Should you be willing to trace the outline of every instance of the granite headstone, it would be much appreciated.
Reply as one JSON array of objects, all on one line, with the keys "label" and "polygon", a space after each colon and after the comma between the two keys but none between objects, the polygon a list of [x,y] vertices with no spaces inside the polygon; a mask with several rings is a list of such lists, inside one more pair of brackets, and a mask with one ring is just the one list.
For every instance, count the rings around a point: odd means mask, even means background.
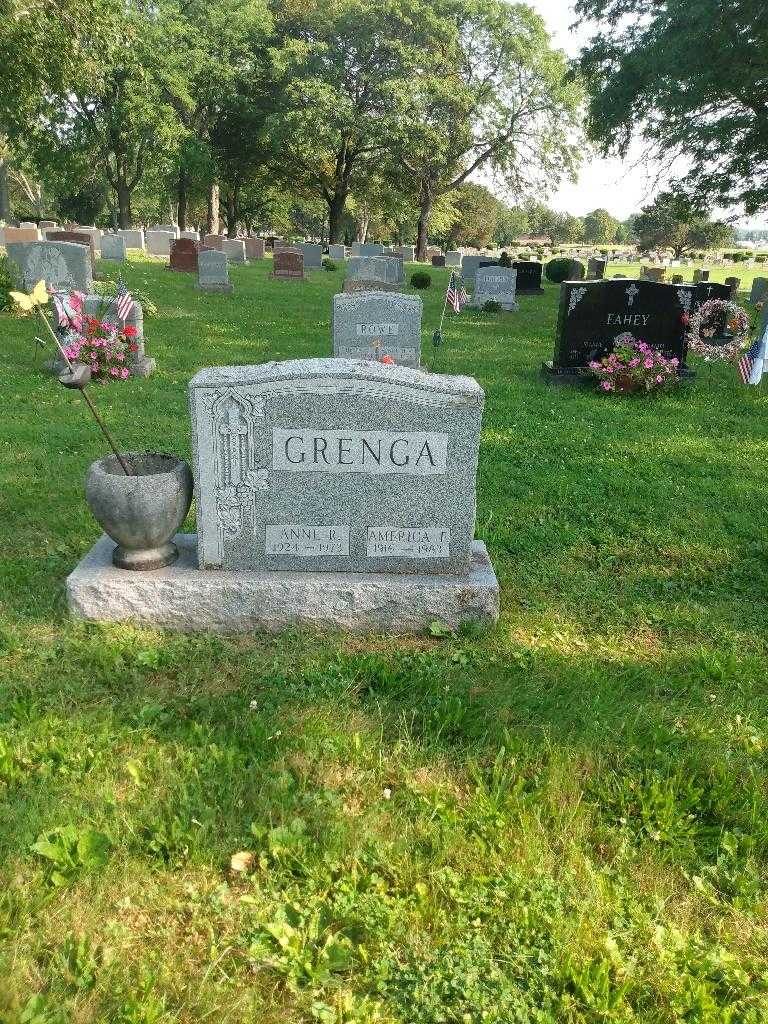
[{"label": "granite headstone", "polygon": [[228,260],[226,254],[214,249],[202,249],[198,255],[198,288],[204,291],[232,293],[234,287],[229,280],[228,267]]},{"label": "granite headstone", "polygon": [[10,243],[7,247],[8,256],[15,268],[14,276],[17,284],[27,290],[31,290],[40,280],[44,280],[47,286],[56,290],[78,291],[87,294],[93,291],[93,276],[89,247],[78,243],[40,241],[36,242]]},{"label": "granite headstone", "polygon": [[389,356],[398,364],[414,367],[420,366],[421,324],[423,303],[420,297],[384,291],[366,291],[347,294],[336,294],[333,299],[332,320],[333,354],[337,357],[376,360]]},{"label": "granite headstone", "polygon": [[499,303],[504,310],[515,312],[518,308],[516,301],[516,287],[517,273],[514,269],[500,266],[492,267],[481,267],[476,271],[474,290],[472,300],[472,306],[481,308],[486,303],[490,301]]}]

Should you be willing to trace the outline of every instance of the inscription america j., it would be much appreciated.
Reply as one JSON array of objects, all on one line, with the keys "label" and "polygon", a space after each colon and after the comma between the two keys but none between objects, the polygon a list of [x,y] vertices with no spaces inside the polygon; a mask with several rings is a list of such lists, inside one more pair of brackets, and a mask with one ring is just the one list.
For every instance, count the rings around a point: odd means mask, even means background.
[{"label": "inscription america j.", "polygon": [[356,473],[368,474],[440,475],[446,473],[448,434],[433,432],[386,432],[376,431],[292,429],[273,428],[273,469],[293,472]]}]

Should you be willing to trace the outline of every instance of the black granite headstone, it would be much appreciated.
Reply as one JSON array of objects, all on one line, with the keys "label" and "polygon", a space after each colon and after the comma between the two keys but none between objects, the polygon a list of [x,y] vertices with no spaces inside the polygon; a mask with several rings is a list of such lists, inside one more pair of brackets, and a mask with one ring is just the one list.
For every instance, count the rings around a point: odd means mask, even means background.
[{"label": "black granite headstone", "polygon": [[432,257],[432,265],[435,267],[445,267],[446,263],[445,256],[442,255],[438,256],[436,255]]},{"label": "black granite headstone", "polygon": [[607,260],[593,257],[590,257],[588,261],[587,276],[590,279],[597,279],[602,280],[605,276],[607,265]]},{"label": "black granite headstone", "polygon": [[559,375],[577,374],[592,360],[599,359],[611,352],[618,337],[627,333],[661,351],[669,358],[677,357],[683,369],[687,353],[687,324],[695,294],[693,285],[674,285],[641,280],[614,279],[597,281],[566,281],[561,286],[555,355],[552,362],[543,366],[547,372]]},{"label": "black granite headstone", "polygon": [[707,300],[714,299],[718,299],[730,301],[732,297],[730,286],[708,281],[702,281],[695,285],[695,291],[694,306],[697,307]]},{"label": "black granite headstone", "polygon": [[544,291],[541,284],[543,267],[541,263],[534,261],[517,261],[512,264],[513,269],[517,271],[517,281],[516,294],[538,294]]}]

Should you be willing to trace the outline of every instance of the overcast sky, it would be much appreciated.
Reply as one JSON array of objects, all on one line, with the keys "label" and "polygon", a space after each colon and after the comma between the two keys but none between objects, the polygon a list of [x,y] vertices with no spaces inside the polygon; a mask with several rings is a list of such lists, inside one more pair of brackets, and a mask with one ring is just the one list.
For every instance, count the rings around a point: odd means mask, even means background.
[{"label": "overcast sky", "polygon": [[[645,166],[641,160],[642,146],[638,143],[626,162],[596,157],[583,161],[577,184],[565,184],[549,196],[540,198],[553,208],[577,215],[583,215],[599,207],[604,208],[619,219],[624,219],[652,200],[659,171],[658,165]],[[565,50],[569,56],[575,56],[586,39],[585,32],[571,32],[570,27],[574,20],[572,0],[526,0],[543,17],[556,45]],[[754,226],[758,221],[752,221],[749,226]]]}]

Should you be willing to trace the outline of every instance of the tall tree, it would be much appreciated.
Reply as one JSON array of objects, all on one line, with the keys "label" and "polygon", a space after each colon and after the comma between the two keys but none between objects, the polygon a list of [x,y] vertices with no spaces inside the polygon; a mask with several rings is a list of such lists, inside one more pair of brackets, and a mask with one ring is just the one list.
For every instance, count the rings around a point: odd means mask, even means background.
[{"label": "tall tree", "polygon": [[438,5],[443,38],[433,46],[429,63],[410,89],[412,112],[406,120],[408,131],[402,136],[399,157],[412,174],[420,211],[417,241],[418,257],[423,258],[426,248],[431,214],[436,198],[461,186],[476,172],[483,168],[517,194],[537,186],[550,188],[560,177],[573,171],[578,153],[574,143],[579,95],[578,86],[567,80],[564,54],[553,50],[542,19],[525,4],[491,0],[444,0]]},{"label": "tall tree", "polygon": [[655,201],[634,218],[634,231],[643,249],[662,248],[672,248],[678,260],[687,250],[717,248],[732,242],[734,237],[733,229],[727,224],[712,221],[709,216],[680,193],[667,192],[659,195]]},{"label": "tall tree", "polygon": [[593,28],[593,36],[580,55],[579,65],[590,94],[588,132],[606,151],[625,155],[633,136],[641,135],[648,147],[668,165],[676,155],[685,159],[691,168],[683,179],[688,194],[712,206],[743,204],[748,214],[768,207],[768,9],[764,0],[633,0],[578,0],[575,10],[582,22]]},{"label": "tall tree", "polygon": [[607,210],[599,208],[584,216],[584,237],[585,241],[598,244],[603,244],[613,242],[620,223]]},{"label": "tall tree", "polygon": [[352,190],[373,163],[383,159],[401,119],[401,112],[420,58],[419,42],[425,35],[424,23],[432,19],[427,5],[418,0],[287,0],[275,18],[281,46],[277,62],[284,91],[284,105],[272,122],[273,135],[280,141],[283,170],[315,185],[328,206],[329,239],[336,243],[341,237],[345,207]]}]

